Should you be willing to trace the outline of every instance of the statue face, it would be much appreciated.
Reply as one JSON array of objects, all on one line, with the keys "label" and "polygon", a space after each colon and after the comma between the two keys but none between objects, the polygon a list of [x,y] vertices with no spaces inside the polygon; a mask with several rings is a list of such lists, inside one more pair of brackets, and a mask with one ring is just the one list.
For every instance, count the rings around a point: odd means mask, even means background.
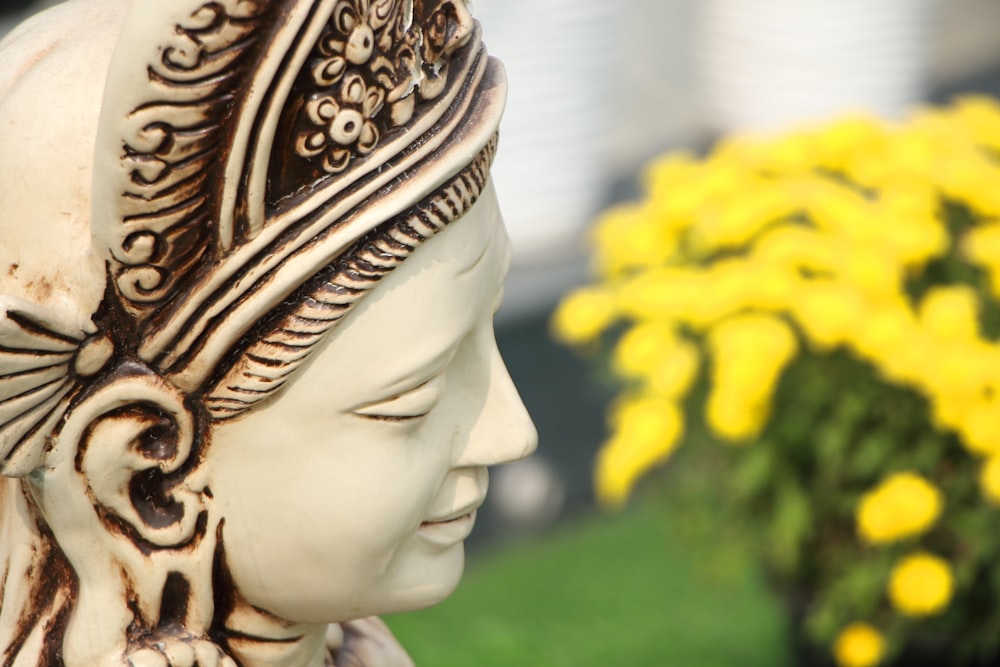
[{"label": "statue face", "polygon": [[519,459],[535,449],[535,430],[503,364],[494,339],[493,322],[509,261],[509,243],[491,186],[469,212],[423,245],[384,280],[335,328],[304,370],[276,400],[214,430],[208,456],[211,493],[222,517],[225,554],[237,589],[249,604],[293,622],[319,623],[426,606],[444,599],[459,581],[464,561],[463,545],[487,490],[487,466]]}]

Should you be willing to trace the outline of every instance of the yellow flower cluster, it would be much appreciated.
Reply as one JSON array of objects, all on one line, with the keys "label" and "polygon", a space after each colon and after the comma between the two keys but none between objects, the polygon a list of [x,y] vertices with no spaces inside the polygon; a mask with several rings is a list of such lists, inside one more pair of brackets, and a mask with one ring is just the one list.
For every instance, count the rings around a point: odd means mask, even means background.
[{"label": "yellow flower cluster", "polygon": [[895,473],[863,496],[858,506],[857,519],[858,532],[865,541],[872,544],[885,544],[921,534],[930,528],[940,515],[943,503],[941,492],[926,479],[912,472]]},{"label": "yellow flower cluster", "polygon": [[885,641],[881,634],[869,624],[863,623],[852,623],[843,629],[838,636],[834,645],[834,654],[839,667],[873,667],[882,661],[885,651]]},{"label": "yellow flower cluster", "polygon": [[613,293],[610,289],[599,287],[589,287],[575,291],[562,301],[553,316],[553,326],[563,340],[573,344],[581,344],[591,342],[617,317],[617,304]]},{"label": "yellow flower cluster", "polygon": [[[619,503],[645,471],[667,459],[683,429],[678,408],[702,368],[712,381],[705,416],[715,434],[732,442],[751,441],[766,423],[777,379],[801,348],[819,351],[842,348],[874,366],[888,382],[914,388],[929,399],[937,426],[956,432],[970,452],[987,458],[1000,451],[1000,344],[985,338],[980,331],[977,295],[965,286],[941,286],[913,300],[905,282],[932,261],[958,248],[967,262],[986,271],[998,296],[1000,291],[1000,159],[1000,105],[985,98],[967,98],[946,109],[921,111],[905,124],[894,126],[868,117],[850,117],[819,129],[773,138],[738,137],[722,142],[710,156],[671,155],[653,163],[645,176],[646,198],[611,210],[598,221],[592,234],[599,282],[568,295],[552,317],[555,336],[574,345],[591,344],[616,322],[629,327],[613,349],[614,370],[629,382],[636,401],[666,405],[671,426],[658,429],[670,440],[656,440],[623,418],[602,453],[595,477],[600,497]],[[977,222],[955,239],[942,218],[944,199],[966,206]],[[1000,484],[983,474],[984,494],[1000,499]],[[871,534],[893,534],[883,526]]]},{"label": "yellow flower cluster", "polygon": [[706,408],[707,421],[718,436],[735,442],[745,441],[758,433],[768,414],[770,399],[781,372],[787,363],[797,352],[796,338],[788,325],[773,316],[756,313],[745,313],[728,318],[713,328],[709,335],[708,346],[713,362],[711,377],[712,389]]},{"label": "yellow flower cluster", "polygon": [[[797,355],[842,350],[874,368],[887,384],[915,390],[927,399],[935,426],[956,434],[969,454],[981,460],[979,484],[984,500],[1000,507],[1000,342],[981,331],[982,289],[1000,299],[1000,124],[1000,103],[974,96],[944,109],[920,111],[904,124],[892,125],[867,117],[850,117],[817,129],[769,138],[742,136],[725,140],[705,159],[677,153],[653,162],[645,176],[645,198],[609,211],[595,224],[592,237],[598,281],[567,296],[552,318],[554,335],[569,344],[597,348],[608,330],[621,334],[611,345],[611,366],[628,387],[610,415],[611,435],[599,454],[595,474],[598,497],[608,505],[622,505],[642,475],[667,461],[685,434],[684,406],[700,375],[708,381],[704,420],[718,438],[738,445],[757,439],[775,411],[774,394],[784,371]],[[898,472],[863,494],[855,509],[858,539],[875,547],[918,537],[935,527],[944,509],[944,493],[929,480],[913,472]],[[942,613],[950,603],[956,582],[947,561],[919,551],[897,562],[885,593],[893,608],[905,616],[922,617]],[[872,667],[884,659],[886,642],[875,627],[859,622],[843,628],[832,649],[842,667]],[[986,277],[983,285],[953,284],[937,278],[941,266],[958,262]]]},{"label": "yellow flower cluster", "polygon": [[954,581],[951,569],[945,560],[930,554],[921,552],[907,556],[898,563],[891,573],[888,590],[890,601],[899,612],[908,616],[917,617],[934,615],[943,611],[950,601],[953,593]]},{"label": "yellow flower cluster", "polygon": [[667,459],[676,446],[683,432],[683,414],[675,403],[656,395],[645,395],[622,399],[613,410],[610,420],[614,435],[603,447],[597,462],[598,495],[605,504],[619,506],[624,503],[636,480],[653,466]]}]

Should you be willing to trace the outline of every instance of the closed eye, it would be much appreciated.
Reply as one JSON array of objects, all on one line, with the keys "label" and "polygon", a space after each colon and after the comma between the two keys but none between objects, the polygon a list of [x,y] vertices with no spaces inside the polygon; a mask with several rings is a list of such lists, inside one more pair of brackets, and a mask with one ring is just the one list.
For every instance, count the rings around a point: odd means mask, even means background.
[{"label": "closed eye", "polygon": [[352,412],[360,417],[383,421],[405,422],[419,419],[427,415],[434,407],[442,394],[444,382],[442,376],[438,375],[412,388],[388,398],[364,404],[353,409]]}]

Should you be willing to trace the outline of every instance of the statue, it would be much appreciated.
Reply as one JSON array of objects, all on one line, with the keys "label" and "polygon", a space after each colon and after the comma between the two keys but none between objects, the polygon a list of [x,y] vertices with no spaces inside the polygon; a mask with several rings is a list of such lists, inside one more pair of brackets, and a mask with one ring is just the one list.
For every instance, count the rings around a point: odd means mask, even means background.
[{"label": "statue", "polygon": [[448,595],[462,574],[464,541],[487,491],[487,466],[521,458],[534,449],[535,432],[496,348],[492,328],[510,248],[488,176],[506,87],[501,67],[485,51],[464,0],[71,0],[25,23],[0,45],[0,498],[0,664],[7,666],[380,666],[412,664],[374,615],[432,605]]}]

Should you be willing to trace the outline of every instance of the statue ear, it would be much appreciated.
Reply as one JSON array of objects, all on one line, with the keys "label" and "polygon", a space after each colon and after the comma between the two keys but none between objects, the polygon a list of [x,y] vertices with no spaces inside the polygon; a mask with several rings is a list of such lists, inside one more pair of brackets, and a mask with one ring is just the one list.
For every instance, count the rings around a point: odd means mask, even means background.
[{"label": "statue ear", "polygon": [[43,464],[27,479],[35,501],[78,579],[77,612],[71,614],[62,648],[67,664],[104,664],[109,650],[124,655],[137,647],[131,639],[137,631],[150,641],[158,641],[161,626],[181,627],[193,637],[205,636],[213,618],[212,569],[217,521],[210,516],[204,469],[200,466],[205,418],[200,405],[162,377],[137,362],[123,361],[83,391],[68,408],[61,427],[51,436]]},{"label": "statue ear", "polygon": [[68,452],[74,450],[74,467],[82,479],[102,521],[118,523],[118,528],[157,547],[175,547],[183,545],[194,537],[199,516],[204,508],[204,483],[199,465],[201,433],[200,422],[191,404],[176,387],[144,368],[131,369],[126,366],[118,368],[107,381],[89,393],[71,411],[58,437]]}]

